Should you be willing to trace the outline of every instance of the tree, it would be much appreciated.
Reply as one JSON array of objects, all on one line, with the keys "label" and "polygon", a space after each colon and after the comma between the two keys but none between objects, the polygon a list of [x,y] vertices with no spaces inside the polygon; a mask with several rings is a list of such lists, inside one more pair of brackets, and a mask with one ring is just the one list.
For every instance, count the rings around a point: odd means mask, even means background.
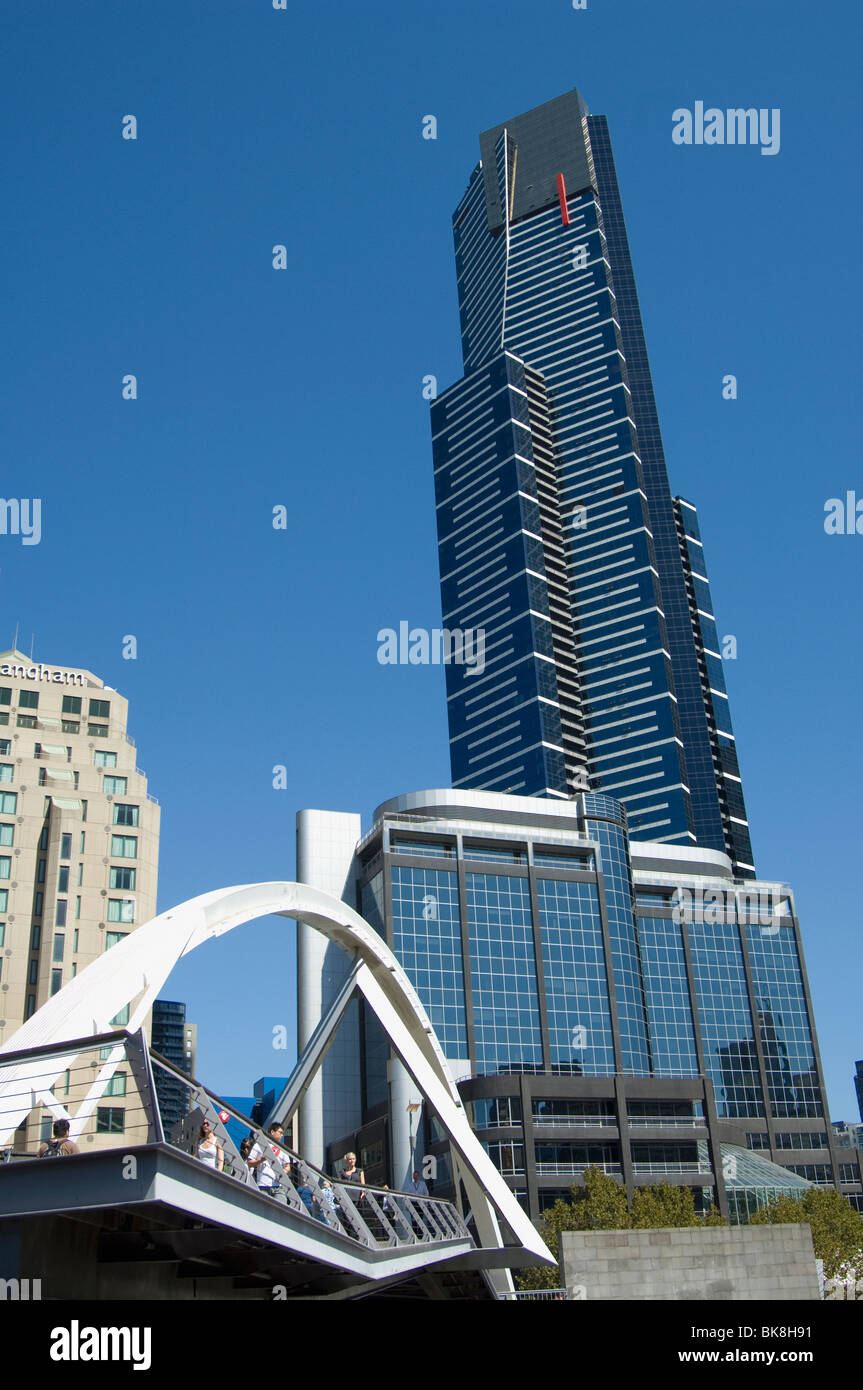
[{"label": "tree", "polygon": [[[587,1168],[584,1172],[584,1187],[572,1185],[570,1202],[559,1199],[544,1215],[539,1232],[548,1247],[560,1260],[560,1236],[563,1231],[646,1229],[690,1226],[727,1225],[716,1207],[712,1207],[703,1215],[696,1213],[692,1188],[664,1183],[635,1190],[630,1211],[623,1186],[598,1168]],[[560,1287],[560,1269],[530,1268],[518,1275],[519,1289],[527,1290]]]},{"label": "tree", "polygon": [[[559,1199],[544,1214],[539,1232],[549,1249],[560,1260],[560,1236],[563,1231],[628,1229],[632,1224],[627,1205],[625,1189],[600,1169],[589,1167],[584,1170],[583,1187],[572,1185],[570,1189],[571,1198],[569,1202]],[[561,1277],[559,1269],[534,1267],[523,1271],[518,1278],[519,1287],[524,1290],[557,1288]]]},{"label": "tree", "polygon": [[677,1186],[664,1182],[655,1186],[638,1188],[634,1193],[631,1212],[633,1229],[653,1229],[667,1227],[688,1227],[699,1223],[695,1212],[693,1190],[687,1186]]},{"label": "tree", "polygon": [[753,1214],[749,1224],[807,1223],[811,1227],[816,1258],[823,1260],[825,1277],[831,1278],[838,1274],[841,1267],[854,1265],[863,1246],[863,1217],[853,1209],[847,1199],[834,1188],[821,1188],[811,1187],[806,1190],[802,1198],[780,1196]]},{"label": "tree", "polygon": [[559,1203],[554,1205],[571,1206],[573,1214],[573,1223],[560,1228],[571,1230],[619,1230],[629,1228],[632,1224],[627,1205],[626,1193],[624,1187],[600,1168],[589,1167],[584,1170],[583,1186],[571,1188],[571,1204]]}]

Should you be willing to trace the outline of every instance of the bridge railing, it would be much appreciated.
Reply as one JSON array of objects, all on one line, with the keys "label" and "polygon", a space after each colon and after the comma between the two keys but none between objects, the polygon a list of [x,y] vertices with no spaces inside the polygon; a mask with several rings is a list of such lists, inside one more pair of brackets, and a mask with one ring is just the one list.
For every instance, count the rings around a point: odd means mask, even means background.
[{"label": "bridge railing", "polygon": [[[158,1143],[166,1144],[311,1221],[371,1249],[472,1240],[461,1216],[451,1202],[355,1183],[331,1177],[261,1129],[255,1122],[196,1080],[148,1049],[144,1033],[117,1032],[0,1056],[0,1134],[15,1135],[0,1157],[7,1163],[35,1160],[42,1145],[50,1140],[54,1120],[70,1120],[69,1138],[81,1153]],[[216,1144],[205,1143],[204,1122],[208,1122]]]},{"label": "bridge railing", "polygon": [[[322,1171],[203,1085],[184,1076],[157,1055],[151,1054],[156,1093],[162,1093],[161,1117],[165,1124],[165,1086],[184,1089],[187,1095],[185,1114],[165,1129],[165,1142],[200,1158],[201,1126],[208,1119],[221,1154],[216,1161],[223,1173],[335,1231],[372,1248],[469,1239],[469,1233],[457,1209],[449,1202],[379,1187],[343,1181]],[[245,1140],[236,1141],[237,1129],[246,1130]]]}]

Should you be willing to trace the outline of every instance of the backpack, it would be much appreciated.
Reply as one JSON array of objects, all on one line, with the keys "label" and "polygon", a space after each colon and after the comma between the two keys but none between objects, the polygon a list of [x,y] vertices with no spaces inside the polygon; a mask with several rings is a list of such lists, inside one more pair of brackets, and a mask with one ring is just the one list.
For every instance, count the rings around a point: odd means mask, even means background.
[{"label": "backpack", "polygon": [[63,1156],[62,1149],[62,1145],[67,1141],[64,1139],[53,1139],[48,1142],[46,1152],[41,1156],[44,1158],[51,1158]]}]

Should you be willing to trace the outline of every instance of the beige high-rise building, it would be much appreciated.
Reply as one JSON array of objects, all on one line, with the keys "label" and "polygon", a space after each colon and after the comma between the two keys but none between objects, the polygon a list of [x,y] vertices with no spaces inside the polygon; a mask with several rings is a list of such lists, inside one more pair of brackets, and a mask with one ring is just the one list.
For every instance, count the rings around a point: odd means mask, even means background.
[{"label": "beige high-rise building", "polygon": [[[86,669],[40,664],[16,650],[0,653],[0,1044],[8,1041],[23,1021],[95,958],[156,914],[160,805],[148,794],[146,774],[136,766],[136,746],[127,733],[128,701]],[[115,1143],[124,1132],[133,1143],[131,1078],[123,1067],[114,1078],[79,1143]],[[35,1112],[14,1145],[30,1149],[50,1131],[51,1114]],[[62,1100],[80,1093],[88,1074],[58,1082],[55,1094]],[[128,1019],[128,1007],[111,1022],[121,1027]]]}]

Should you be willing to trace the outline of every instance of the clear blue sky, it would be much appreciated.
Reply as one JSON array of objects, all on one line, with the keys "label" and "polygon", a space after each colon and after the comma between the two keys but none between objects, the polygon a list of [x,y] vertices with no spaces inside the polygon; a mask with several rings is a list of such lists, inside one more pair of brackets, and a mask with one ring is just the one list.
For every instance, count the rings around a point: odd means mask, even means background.
[{"label": "clear blue sky", "polygon": [[[401,620],[432,628],[440,615],[425,373],[447,385],[461,373],[450,217],[478,157],[478,132],[575,86],[610,121],[673,488],[698,504],[721,633],[737,636],[740,656],[726,668],[759,872],[795,884],[834,1118],[857,1118],[850,1077],[861,1055],[859,612],[863,536],[825,536],[824,501],[863,485],[856,411],[860,367],[859,2],[797,0],[592,0],[579,12],[566,0],[395,0],[272,8],[271,0],[16,2],[3,13],[1,274],[7,315],[2,344],[3,495],[44,499],[42,544],[0,535],[0,647],[35,636],[35,659],[89,667],[131,700],[131,731],[163,813],[160,908],[219,885],[294,876],[294,812],[306,806],[369,812],[388,795],[449,782],[443,670],[378,665],[376,632]],[[230,1094],[292,1061],[269,1046],[274,1024],[295,1025],[294,930],[278,920],[258,923],[198,953],[174,972],[164,994],[186,1000],[199,1028],[199,1075]],[[781,109],[781,152],[673,145],[671,111],[695,103]],[[739,376],[739,400],[721,400],[723,374]],[[139,400],[120,399],[124,374],[138,376]],[[273,244],[288,246],[289,270],[271,269]],[[122,636],[138,636],[138,661],[121,659]],[[125,114],[138,117],[137,142],[120,138]],[[438,117],[438,140],[420,138],[424,115]],[[287,765],[288,789],[272,790],[273,765]],[[275,505],[288,507],[287,531],[270,525]]]}]

